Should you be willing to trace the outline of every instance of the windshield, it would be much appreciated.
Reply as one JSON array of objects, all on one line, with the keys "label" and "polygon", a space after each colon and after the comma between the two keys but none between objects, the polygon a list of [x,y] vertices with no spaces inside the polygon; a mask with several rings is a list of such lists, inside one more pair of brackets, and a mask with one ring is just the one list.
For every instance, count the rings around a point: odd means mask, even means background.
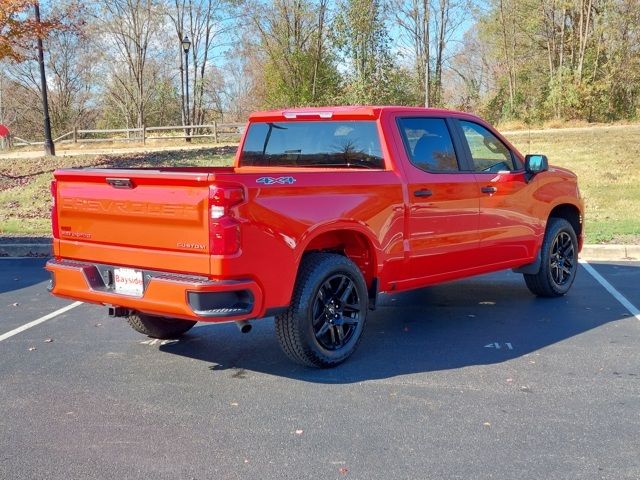
[{"label": "windshield", "polygon": [[240,162],[241,166],[282,166],[305,167],[357,168],[383,169],[384,165],[376,123],[372,121],[302,121],[286,122],[257,122],[250,125],[243,148]]}]

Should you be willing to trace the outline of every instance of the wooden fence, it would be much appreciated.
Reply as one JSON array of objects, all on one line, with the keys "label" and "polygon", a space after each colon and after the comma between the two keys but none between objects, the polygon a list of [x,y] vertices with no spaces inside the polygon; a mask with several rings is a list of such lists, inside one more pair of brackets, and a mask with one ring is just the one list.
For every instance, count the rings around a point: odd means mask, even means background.
[{"label": "wooden fence", "polygon": [[[55,145],[68,144],[101,143],[108,142],[140,142],[144,145],[147,140],[166,140],[204,138],[212,138],[214,143],[225,142],[237,142],[244,131],[246,124],[242,123],[214,123],[206,125],[174,126],[166,126],[118,129],[75,129],[60,136],[53,140]],[[42,146],[45,142],[30,141],[14,136],[9,143],[11,147],[34,146]],[[163,132],[171,133],[167,135],[160,134]]]}]

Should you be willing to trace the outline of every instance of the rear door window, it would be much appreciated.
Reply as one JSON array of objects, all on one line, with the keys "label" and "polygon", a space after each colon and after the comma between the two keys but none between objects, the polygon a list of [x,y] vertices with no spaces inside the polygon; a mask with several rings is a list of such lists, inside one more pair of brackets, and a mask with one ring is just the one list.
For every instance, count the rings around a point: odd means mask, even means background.
[{"label": "rear door window", "polygon": [[285,121],[281,122],[255,122],[250,124],[241,155],[240,166],[279,166],[302,167],[353,168],[384,169],[384,162],[376,122],[372,121]]},{"label": "rear door window", "polygon": [[412,164],[422,170],[434,173],[458,172],[460,170],[456,154],[448,128],[445,120],[441,118],[400,118],[398,122],[405,146],[406,152]]}]

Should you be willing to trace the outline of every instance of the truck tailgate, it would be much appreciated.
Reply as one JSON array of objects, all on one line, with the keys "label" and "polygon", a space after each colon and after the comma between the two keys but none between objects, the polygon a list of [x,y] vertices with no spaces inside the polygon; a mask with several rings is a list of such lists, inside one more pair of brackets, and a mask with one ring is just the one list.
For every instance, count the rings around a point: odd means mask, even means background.
[{"label": "truck tailgate", "polygon": [[58,236],[57,255],[75,259],[152,269],[209,274],[209,231],[207,214],[209,191],[209,173],[200,171],[173,171],[122,169],[84,169],[80,170],[60,170],[55,172],[57,195]]}]

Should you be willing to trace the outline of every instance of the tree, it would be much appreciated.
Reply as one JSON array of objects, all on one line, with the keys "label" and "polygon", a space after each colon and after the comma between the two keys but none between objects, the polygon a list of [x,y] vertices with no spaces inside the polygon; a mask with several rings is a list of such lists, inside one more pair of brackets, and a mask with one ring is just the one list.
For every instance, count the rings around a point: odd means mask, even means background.
[{"label": "tree", "polygon": [[[546,119],[552,117],[559,119],[568,118],[608,121],[637,116],[638,88],[639,80],[638,55],[640,48],[638,33],[639,10],[637,0],[492,0],[478,22],[480,35],[490,48],[494,89],[486,103],[498,118]],[[506,104],[500,100],[502,90],[506,91],[509,100]]]},{"label": "tree", "polygon": [[[46,13],[47,20],[40,20],[38,4],[33,2],[22,3],[19,9],[16,2],[7,2],[7,10],[3,2],[2,21],[5,27],[3,31],[5,40],[13,35],[17,35],[17,39],[12,38],[11,51],[3,50],[7,55],[4,60],[7,77],[5,84],[12,90],[4,104],[12,108],[19,105],[25,110],[19,115],[16,127],[19,134],[32,138],[41,138],[42,117],[45,116],[45,144],[48,155],[54,153],[49,116],[50,112],[54,118],[60,111],[55,101],[60,97],[56,88],[69,83],[61,82],[47,88],[51,102],[44,102],[44,79],[52,80],[60,80],[59,71],[53,69],[45,78],[44,67],[50,69],[54,64],[50,61],[53,57],[50,52],[40,52],[44,38],[56,57],[63,52],[63,45],[55,42],[64,37],[69,39],[77,35],[82,27],[79,14],[80,7],[72,1],[58,4]],[[53,117],[53,127],[64,128],[67,126],[57,124]],[[37,44],[39,53],[36,58],[34,51]],[[40,71],[40,56],[42,56],[42,71]],[[66,102],[68,106],[72,96],[68,96]],[[43,103],[47,103],[48,109],[44,110]],[[57,115],[58,119],[67,115]],[[69,74],[69,69],[64,69]]]},{"label": "tree", "polygon": [[431,93],[430,89],[431,77],[431,71],[430,64],[431,60],[430,39],[431,8],[429,0],[396,0],[394,4],[395,10],[395,19],[401,30],[401,41],[405,41],[414,58],[414,70],[417,89],[422,99],[422,103],[425,107],[429,107],[431,103]]},{"label": "tree", "polygon": [[[182,102],[186,109],[190,110],[190,114],[186,116],[186,111],[182,111],[183,123],[188,116],[193,124],[203,124],[208,110],[215,110],[215,106],[208,108],[205,102],[208,98],[216,97],[214,76],[218,73],[211,65],[216,49],[228,41],[228,35],[235,27],[234,21],[237,17],[236,2],[229,0],[174,0],[165,6],[176,33],[176,40],[173,45],[176,52],[178,53]],[[184,101],[184,58],[180,44],[185,36],[189,37],[191,44],[190,52],[192,73],[189,77],[191,85],[190,90],[192,94],[190,101],[191,105],[186,105]]]},{"label": "tree", "polygon": [[464,34],[460,48],[452,56],[449,66],[449,71],[444,83],[448,86],[447,96],[452,106],[457,109],[467,111],[480,112],[482,105],[482,99],[494,86],[491,82],[491,66],[487,44],[480,39],[477,31],[470,29]]},{"label": "tree", "polygon": [[101,0],[98,6],[95,21],[104,37],[103,50],[106,56],[111,58],[109,76],[113,83],[109,93],[124,115],[128,126],[132,117],[137,128],[141,128],[145,123],[145,114],[149,93],[153,85],[147,71],[152,45],[159,32],[162,19],[160,7],[157,0]]},{"label": "tree", "polygon": [[25,58],[23,48],[29,46],[37,38],[44,38],[52,31],[68,27],[62,22],[63,16],[52,17],[44,21],[37,22],[32,15],[34,0],[2,0],[0,11],[0,60],[9,59],[16,61],[21,61]]},{"label": "tree", "polygon": [[351,68],[347,82],[347,87],[345,99],[347,103],[365,104],[386,103],[391,102],[391,73],[394,67],[391,57],[387,30],[382,15],[382,3],[378,0],[342,0],[340,7],[341,12],[336,19],[336,26],[337,42]]},{"label": "tree", "polygon": [[262,51],[265,88],[265,104],[271,107],[308,105],[331,102],[336,96],[338,88],[338,74],[331,51],[327,44],[326,26],[327,22],[327,0],[320,0],[316,3],[308,0],[274,0],[272,6],[259,2],[253,4],[252,25],[258,33],[259,42],[252,47]]},{"label": "tree", "polygon": [[265,106],[266,90],[264,79],[264,66],[265,60],[263,52],[256,45],[253,30],[245,30],[237,40],[235,48],[227,52],[225,64],[221,67],[224,72],[221,95],[222,109],[225,113],[225,118],[229,121],[245,121],[247,116],[250,112],[261,108]]},{"label": "tree", "polygon": [[[75,30],[58,30],[50,33],[48,40],[49,51],[46,60],[46,65],[48,80],[49,105],[52,130],[56,136],[78,127],[82,128],[90,123],[94,115],[90,107],[93,98],[92,85],[94,80],[93,73],[96,60],[95,54],[83,48],[87,38],[83,33]],[[23,102],[25,111],[21,116],[20,129],[25,131],[24,135],[30,138],[37,137],[42,114],[40,81],[37,60],[25,56],[25,60],[8,68],[13,84],[13,92],[17,94],[17,101]]]},{"label": "tree", "polygon": [[433,96],[433,103],[436,105],[442,105],[444,96],[442,79],[445,66],[448,60],[448,54],[447,52],[449,43],[459,30],[465,21],[464,10],[469,7],[464,0],[459,1],[453,0],[438,0],[433,7],[434,12],[433,16],[434,24],[434,63]]}]

